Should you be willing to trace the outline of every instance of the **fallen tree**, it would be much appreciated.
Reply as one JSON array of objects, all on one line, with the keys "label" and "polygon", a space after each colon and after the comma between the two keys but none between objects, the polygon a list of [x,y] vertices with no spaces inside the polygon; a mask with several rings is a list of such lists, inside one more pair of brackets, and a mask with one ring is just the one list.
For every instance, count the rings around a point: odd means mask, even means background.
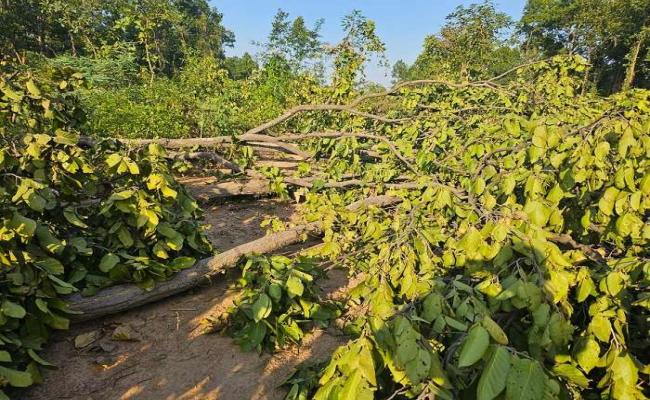
[{"label": "fallen tree", "polygon": [[[271,181],[262,177],[258,176],[252,179],[234,180],[204,184],[200,184],[200,180],[188,186],[188,190],[194,198],[204,203],[222,202],[229,199],[240,196],[249,197],[260,197],[271,196],[275,194],[271,186]],[[305,188],[310,189],[316,187],[323,189],[345,189],[369,187],[374,188],[380,187],[397,190],[404,189],[414,189],[423,188],[434,184],[426,181],[420,182],[412,181],[383,183],[369,182],[358,179],[346,179],[338,181],[317,182],[316,178],[302,178],[284,177],[282,181],[288,186],[296,188]]]},{"label": "fallen tree", "polygon": [[[351,277],[363,276],[342,308],[347,314],[345,329],[353,338],[332,355],[328,368],[315,373],[314,383],[298,379],[292,390],[306,398],[387,398],[404,397],[469,398],[526,397],[517,383],[525,380],[530,398],[606,397],[616,399],[640,398],[648,363],[647,333],[650,226],[646,220],[650,202],[648,92],[638,91],[602,98],[582,91],[576,74],[586,67],[580,58],[558,58],[504,84],[496,83],[512,70],[485,82],[451,83],[429,80],[403,83],[388,91],[363,95],[345,106],[299,106],[231,141],[233,146],[251,144],[290,149],[298,141],[309,164],[300,164],[298,178],[282,168],[244,173],[254,180],[204,186],[204,201],[247,193],[266,194],[291,187],[306,188],[302,210],[309,223],[261,238],[207,259],[144,292],[130,283],[106,288],[90,299],[76,295],[66,299],[82,320],[123,311],[187,290],[234,266],[248,253],[270,253],[302,240],[308,234],[322,234],[322,245],[310,253],[329,264],[347,268]],[[245,328],[237,340],[252,350],[264,339],[267,349],[278,349],[297,323],[308,321],[317,313],[319,297],[313,295],[316,275],[301,275],[302,257],[281,257],[280,266],[257,260],[259,280],[248,280],[250,269],[241,271],[248,284],[245,298],[238,303]],[[400,206],[354,211],[354,204],[346,210],[341,205],[387,188],[407,189],[379,204]],[[196,157],[210,159],[210,149],[220,138],[175,141],[155,140],[132,142],[137,147],[155,142],[171,147],[204,147]],[[399,98],[369,108],[359,109],[360,102],[389,95]],[[123,157],[109,162],[136,175],[140,172]],[[173,196],[156,175],[147,184]],[[163,227],[162,234],[172,246],[176,235]],[[271,268],[281,272],[282,280],[271,281]],[[22,230],[18,217],[9,226],[19,234]],[[44,262],[36,267],[55,270],[58,265]],[[7,311],[20,319],[20,308]],[[121,191],[114,200],[123,202]]]},{"label": "fallen tree", "polygon": [[[133,284],[121,284],[106,288],[89,297],[84,297],[79,294],[75,294],[65,299],[72,311],[80,313],[71,315],[73,321],[81,321],[94,319],[99,317],[124,311],[156,301],[188,290],[195,287],[230,268],[234,267],[244,256],[252,254],[267,254],[303,240],[305,234],[317,235],[321,232],[322,226],[318,221],[297,226],[278,233],[274,233],[236,247],[214,256],[200,261],[192,268],[181,271],[168,280],[157,283],[153,289],[145,291]],[[363,207],[372,206],[384,207],[401,202],[400,197],[381,195],[371,197],[350,204],[347,209],[351,211],[356,211]]]}]

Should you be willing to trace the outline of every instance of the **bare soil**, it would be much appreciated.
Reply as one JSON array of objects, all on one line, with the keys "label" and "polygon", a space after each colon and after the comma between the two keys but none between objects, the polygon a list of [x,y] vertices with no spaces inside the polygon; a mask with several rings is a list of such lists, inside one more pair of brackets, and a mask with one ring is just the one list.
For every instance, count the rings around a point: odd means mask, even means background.
[{"label": "bare soil", "polygon": [[[43,383],[28,390],[22,398],[30,400],[82,399],[89,400],[163,399],[167,400],[214,399],[232,400],[247,399],[282,399],[286,392],[280,386],[292,373],[295,366],[304,361],[326,359],[336,347],[345,342],[344,338],[319,330],[310,334],[299,348],[288,349],[274,355],[243,352],[229,337],[213,334],[204,334],[206,317],[219,315],[231,305],[236,293],[228,288],[234,277],[234,272],[216,278],[211,285],[134,310],[98,320],[73,325],[70,330],[56,333],[43,356],[59,368],[43,373]],[[293,205],[267,199],[213,206],[206,209],[206,223],[211,225],[209,236],[217,250],[224,250],[265,235],[259,224],[266,215],[275,215],[285,221],[291,221],[295,211]],[[346,274],[340,271],[329,271],[330,279],[323,284],[326,291],[332,292],[347,285]],[[75,337],[89,333],[96,337],[92,343],[80,349],[75,347]],[[130,341],[112,339],[116,328]]]}]

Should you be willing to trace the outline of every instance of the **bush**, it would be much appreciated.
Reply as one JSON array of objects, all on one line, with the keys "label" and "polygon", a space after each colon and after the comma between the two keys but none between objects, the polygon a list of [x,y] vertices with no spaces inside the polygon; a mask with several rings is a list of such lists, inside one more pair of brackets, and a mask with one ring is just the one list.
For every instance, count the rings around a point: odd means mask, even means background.
[{"label": "bush", "polygon": [[113,140],[101,142],[89,149],[80,147],[76,126],[80,125],[77,102],[71,90],[80,85],[80,75],[72,75],[67,80],[51,81],[3,63],[0,84],[0,264],[0,355],[0,398],[4,398],[11,387],[25,387],[39,379],[37,365],[50,365],[36,354],[47,341],[49,329],[67,329],[67,305],[61,297],[79,290],[88,295],[114,282],[131,281],[146,289],[182,269],[191,267],[198,255],[210,253],[211,247],[198,220],[200,211],[196,203],[173,178],[165,151],[156,144],[137,151],[124,149]]}]

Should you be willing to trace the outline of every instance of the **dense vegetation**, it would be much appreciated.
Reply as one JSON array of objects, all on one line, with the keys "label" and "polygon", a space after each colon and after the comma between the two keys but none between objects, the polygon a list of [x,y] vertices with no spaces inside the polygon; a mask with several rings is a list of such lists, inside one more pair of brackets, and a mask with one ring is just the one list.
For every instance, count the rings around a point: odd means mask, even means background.
[{"label": "dense vegetation", "polygon": [[[261,130],[278,144],[297,143],[309,156],[295,172],[257,168],[280,196],[300,201],[303,221],[322,224],[323,244],[295,257],[253,256],[241,265],[240,296],[231,310],[213,322],[215,329],[230,333],[245,350],[271,351],[296,344],[314,327],[334,326],[350,337],[324,364],[304,366],[289,381],[288,399],[457,398],[504,399],[644,399],[650,396],[650,253],[650,153],[649,30],[650,7],[643,1],[528,1],[522,20],[516,25],[489,2],[456,9],[440,32],[426,38],[422,53],[412,66],[401,62],[394,66],[395,86],[388,91],[364,81],[364,65],[374,59],[382,63],[384,47],[372,22],[356,11],[343,19],[343,40],[326,48],[320,39],[321,20],[312,26],[279,10],[258,56],[225,57],[224,50],[235,38],[221,23],[221,15],[203,0],[124,0],[116,1],[0,0],[0,185],[0,399],[39,380],[38,365],[49,366],[37,353],[46,344],[49,330],[67,328],[69,310],[61,297],[78,290],[88,295],[116,282],[134,282],[146,290],[212,251],[199,222],[199,206],[174,179],[180,164],[174,155],[155,143],[130,149],[114,137],[136,138],[233,136],[234,149],[249,154],[236,137],[300,103],[308,109],[289,113]],[[317,288],[325,267],[347,269],[356,283],[342,301],[324,300]],[[391,195],[390,206],[349,209],[350,203],[379,194]],[[314,184],[299,189],[290,181],[308,177]],[[255,168],[254,157],[246,157],[246,167]]]},{"label": "dense vegetation", "polygon": [[[650,225],[647,217],[650,198],[649,92],[626,92],[605,99],[592,95],[580,96],[584,60],[578,57],[532,64],[507,83],[495,80],[455,84],[434,80],[405,85],[393,93],[389,114],[394,122],[388,124],[361,117],[330,122],[314,115],[296,123],[324,133],[283,136],[296,139],[327,137],[309,144],[322,158],[312,169],[327,173],[325,180],[343,180],[343,174],[353,174],[367,188],[346,191],[324,190],[305,193],[305,219],[324,221],[326,238],[317,255],[347,269],[364,280],[353,288],[344,310],[344,330],[354,338],[336,352],[323,371],[311,374],[312,380],[297,379],[291,397],[327,399],[407,397],[476,398],[483,399],[504,398],[645,398],[648,394],[648,298]],[[389,209],[343,210],[341,206],[377,191],[399,196],[401,204]],[[282,305],[255,303],[252,308],[269,319],[288,312]],[[266,335],[249,335],[245,347],[268,345]],[[375,162],[361,161],[359,153],[377,153]],[[411,184],[411,190],[390,189],[392,183]],[[260,297],[271,288],[259,284]],[[377,136],[354,136],[362,130]]]},{"label": "dense vegetation", "polygon": [[[196,203],[172,177],[172,162],[163,148],[155,144],[139,151],[125,149],[119,142],[107,140],[88,148],[81,147],[75,127],[82,116],[73,96],[67,97],[75,86],[83,83],[79,73],[43,79],[3,63],[0,84],[0,229],[0,263],[3,267],[0,310],[0,386],[25,387],[40,380],[37,365],[50,366],[37,353],[48,340],[48,329],[67,329],[69,309],[61,297],[79,290],[86,296],[115,282],[130,280],[146,290],[175,272],[193,266],[196,256],[210,254],[211,246],[197,220],[200,212]],[[0,397],[6,398],[6,394],[0,390]]]}]

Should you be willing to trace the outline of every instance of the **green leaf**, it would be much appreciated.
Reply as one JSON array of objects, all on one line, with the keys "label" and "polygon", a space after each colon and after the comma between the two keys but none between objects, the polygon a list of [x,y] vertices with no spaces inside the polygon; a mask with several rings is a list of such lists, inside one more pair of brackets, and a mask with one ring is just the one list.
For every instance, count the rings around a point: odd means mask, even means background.
[{"label": "green leaf", "polygon": [[624,277],[620,272],[616,271],[612,271],[601,281],[599,286],[601,291],[610,295],[611,296],[615,296],[623,289],[624,285]]},{"label": "green leaf", "polygon": [[83,222],[78,216],[74,209],[70,208],[66,208],[65,210],[64,208],[63,214],[65,218],[68,222],[74,226],[82,228],[88,228],[88,225]]},{"label": "green leaf", "polygon": [[118,238],[124,247],[128,248],[132,246],[133,246],[134,242],[133,238],[129,230],[122,226],[118,231]]},{"label": "green leaf", "polygon": [[375,364],[374,366],[373,356],[371,352],[371,346],[368,340],[365,340],[360,343],[359,362],[358,366],[364,377],[371,385],[376,385]]},{"label": "green leaf", "polygon": [[511,366],[511,356],[507,349],[501,346],[496,346],[495,350],[487,362],[479,380],[477,388],[477,400],[491,400],[497,397],[506,387],[506,382]]},{"label": "green leaf", "polygon": [[513,192],[517,182],[516,182],[515,178],[510,175],[507,175],[502,182],[502,189],[503,193],[507,195],[512,193]]},{"label": "green leaf", "polygon": [[583,280],[582,279],[578,285],[576,298],[579,303],[584,302],[588,297],[594,293],[595,289],[595,285],[590,276],[586,276]]},{"label": "green leaf", "polygon": [[122,160],[122,156],[116,153],[112,153],[114,154],[110,154],[106,159],[106,162],[109,167],[113,167],[120,163]]},{"label": "green leaf", "polygon": [[621,383],[625,386],[629,387],[633,387],[637,384],[638,378],[638,369],[629,354],[619,354],[614,360],[611,366],[612,378],[613,382]]},{"label": "green leaf", "polygon": [[178,257],[171,261],[170,265],[172,269],[176,270],[180,270],[187,269],[191,267],[196,263],[196,259],[192,257]]},{"label": "green leaf", "polygon": [[269,316],[272,310],[272,304],[271,300],[267,294],[263,293],[259,295],[258,299],[254,302],[252,306],[253,318],[256,323]]},{"label": "green leaf", "polygon": [[119,263],[120,259],[120,257],[112,253],[108,253],[104,255],[100,261],[98,268],[103,272],[107,273],[108,272],[112,269]]},{"label": "green leaf", "polygon": [[635,146],[636,142],[632,129],[628,127],[624,132],[618,143],[618,152],[621,158],[625,158],[627,154],[629,148]]},{"label": "green leaf", "polygon": [[15,212],[8,226],[18,233],[21,237],[30,238],[34,235],[37,225],[36,221],[29,218],[23,216]]},{"label": "green leaf", "polygon": [[12,302],[8,300],[5,300],[0,307],[0,309],[4,315],[14,318],[20,319],[24,318],[26,314],[26,310],[20,305],[16,303]]},{"label": "green leaf", "polygon": [[27,352],[30,357],[39,364],[45,366],[54,366],[54,365],[48,362],[39,356],[35,351],[31,349],[27,349]]},{"label": "green leaf", "polygon": [[601,342],[608,343],[609,341],[609,337],[612,333],[612,326],[608,318],[601,315],[595,315],[589,324],[589,332],[593,333]]},{"label": "green leaf", "polygon": [[608,187],[599,201],[598,205],[600,210],[603,214],[607,216],[611,216],[615,205],[615,203],[619,193],[618,189],[614,187]]},{"label": "green leaf", "polygon": [[601,142],[596,146],[595,153],[596,157],[600,159],[604,159],[608,154],[610,150],[610,145],[608,142],[604,141],[605,142]]},{"label": "green leaf", "polygon": [[486,186],[486,183],[484,179],[480,177],[478,177],[473,183],[472,188],[472,192],[477,195],[481,195],[485,190]]},{"label": "green leaf", "polygon": [[12,358],[9,352],[2,350],[0,350],[0,362],[11,362],[12,360]]},{"label": "green leaf", "polygon": [[65,247],[65,243],[55,237],[52,233],[47,227],[43,225],[39,225],[36,229],[36,235],[42,247],[46,249],[49,253],[60,255],[64,251]]},{"label": "green leaf", "polygon": [[464,342],[460,352],[459,361],[459,367],[466,367],[472,365],[482,358],[489,345],[489,334],[487,330],[480,325],[474,325],[470,330]]},{"label": "green leaf", "polygon": [[423,308],[422,315],[419,316],[424,319],[428,322],[431,322],[439,316],[442,312],[442,305],[443,299],[441,295],[437,293],[431,293],[424,299],[423,304]]},{"label": "green leaf", "polygon": [[0,376],[4,377],[8,381],[10,386],[17,387],[27,387],[32,385],[33,383],[32,377],[30,373],[16,370],[0,366]]},{"label": "green leaf", "polygon": [[482,242],[483,244],[483,238],[480,231],[473,227],[470,227],[466,233],[458,244],[458,248],[464,249],[468,251],[476,251],[479,247]]},{"label": "green leaf", "polygon": [[351,376],[347,377],[343,386],[339,394],[339,399],[359,399],[361,393],[364,389],[366,385],[363,385],[363,376],[359,370],[355,370]]},{"label": "green leaf", "polygon": [[303,295],[304,290],[304,286],[302,282],[297,276],[291,275],[287,280],[286,284],[288,296],[292,298],[297,296],[299,297]]},{"label": "green leaf", "polygon": [[41,196],[35,192],[31,192],[25,200],[29,207],[38,212],[43,212],[46,204],[46,200]]},{"label": "green leaf", "polygon": [[559,364],[554,366],[552,371],[559,376],[564,378],[571,383],[578,386],[585,388],[589,386],[589,382],[582,372],[581,372],[574,366],[570,364]]},{"label": "green leaf", "polygon": [[51,274],[57,275],[61,275],[65,272],[65,268],[61,262],[54,258],[48,257],[48,258],[34,262],[37,266]]},{"label": "green leaf", "polygon": [[538,400],[544,398],[543,394],[545,385],[546,377],[541,367],[537,361],[515,357],[513,361],[512,367],[507,379],[506,400]]},{"label": "green leaf", "polygon": [[547,224],[550,217],[551,213],[550,209],[540,202],[536,201],[529,201],[524,208],[524,212],[528,215],[530,222],[537,226],[543,227]]},{"label": "green leaf", "polygon": [[493,339],[496,342],[503,345],[507,345],[509,341],[507,336],[505,332],[501,328],[498,324],[487,315],[485,315],[481,322],[482,326],[487,330],[489,334]]},{"label": "green leaf", "polygon": [[37,98],[41,96],[41,92],[35,83],[32,79],[31,79],[26,82],[25,86],[27,89],[31,96]]},{"label": "green leaf", "polygon": [[588,336],[581,339],[578,343],[575,353],[575,358],[582,369],[588,374],[597,364],[599,360],[600,352],[600,347],[598,343],[592,336]]}]

